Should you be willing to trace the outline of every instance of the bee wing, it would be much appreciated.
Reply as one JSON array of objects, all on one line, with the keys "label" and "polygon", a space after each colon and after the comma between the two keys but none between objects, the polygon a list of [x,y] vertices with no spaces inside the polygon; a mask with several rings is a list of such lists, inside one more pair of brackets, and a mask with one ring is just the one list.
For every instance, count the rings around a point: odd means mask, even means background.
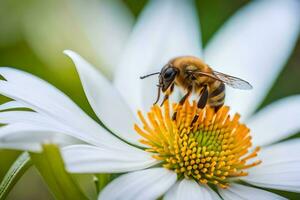
[{"label": "bee wing", "polygon": [[222,73],[221,72],[213,71],[213,74],[216,78],[217,79],[223,82],[227,85],[237,89],[248,90],[252,89],[253,88],[251,84],[248,82],[239,78]]},{"label": "bee wing", "polygon": [[251,84],[246,81],[239,78],[222,73],[221,72],[213,71],[213,73],[209,73],[203,72],[196,70],[198,71],[186,71],[192,74],[197,74],[210,77],[211,78],[218,80],[224,83],[229,86],[237,89],[248,90],[252,89],[253,88]]}]

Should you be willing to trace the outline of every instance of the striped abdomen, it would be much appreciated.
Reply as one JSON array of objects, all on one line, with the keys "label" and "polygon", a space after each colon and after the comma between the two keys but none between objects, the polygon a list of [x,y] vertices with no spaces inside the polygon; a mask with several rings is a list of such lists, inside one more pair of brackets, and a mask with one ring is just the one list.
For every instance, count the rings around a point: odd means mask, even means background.
[{"label": "striped abdomen", "polygon": [[208,103],[211,107],[215,107],[216,109],[217,110],[224,105],[225,97],[225,84],[220,81],[213,81],[215,82],[211,84],[209,90],[209,96]]}]

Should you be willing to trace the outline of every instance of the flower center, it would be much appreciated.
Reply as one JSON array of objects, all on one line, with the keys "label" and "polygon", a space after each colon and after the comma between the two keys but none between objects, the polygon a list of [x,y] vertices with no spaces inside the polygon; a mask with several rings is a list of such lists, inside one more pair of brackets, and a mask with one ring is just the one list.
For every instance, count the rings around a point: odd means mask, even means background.
[{"label": "flower center", "polygon": [[[142,123],[142,128],[135,124],[134,129],[144,138],[140,141],[150,147],[145,150],[154,153],[154,157],[162,162],[163,167],[174,171],[182,178],[192,178],[198,182],[204,184],[210,183],[225,188],[229,186],[230,178],[233,178],[247,175],[246,169],[261,164],[260,160],[249,162],[258,155],[259,147],[249,153],[249,150],[252,145],[251,141],[250,130],[243,124],[239,122],[240,115],[236,114],[231,118],[229,114],[229,108],[224,106],[216,112],[208,106],[203,109],[198,109],[195,100],[192,104],[187,101],[182,105],[175,103],[170,110],[169,101],[165,101],[163,109],[155,104],[147,114],[148,121],[139,110],[138,115]],[[172,119],[171,114],[177,116]]]}]

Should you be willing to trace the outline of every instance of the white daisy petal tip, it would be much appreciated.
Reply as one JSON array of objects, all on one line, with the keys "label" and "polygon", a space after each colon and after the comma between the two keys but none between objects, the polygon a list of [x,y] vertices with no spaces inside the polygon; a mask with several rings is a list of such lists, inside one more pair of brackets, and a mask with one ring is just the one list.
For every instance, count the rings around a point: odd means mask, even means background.
[{"label": "white daisy petal tip", "polygon": [[74,53],[75,52],[69,49],[65,49],[64,51],[63,49],[63,52],[65,55],[72,56],[70,55]]},{"label": "white daisy petal tip", "polygon": [[[8,81],[0,81],[0,93],[22,104],[40,114],[35,119],[44,123],[48,123],[49,122],[65,134],[70,135],[91,144],[103,146],[113,146],[113,148],[117,148],[128,149],[128,145],[121,141],[106,130],[93,120],[85,113],[66,95],[49,83],[33,75],[17,69],[9,68],[0,68],[0,74]],[[27,122],[31,120],[31,118],[28,119],[19,113],[15,117],[11,116],[11,120],[17,119],[18,122]],[[44,121],[45,116],[48,120]],[[15,107],[18,105],[9,105]]]},{"label": "white daisy petal tip", "polygon": [[98,117],[105,125],[109,129],[115,134],[127,141],[131,143],[140,146],[144,146],[139,142],[140,136],[134,131],[133,126],[135,122],[135,116],[114,86],[94,67],[78,54],[76,52],[69,50],[65,50],[64,53],[72,59],[76,67],[83,86],[84,91],[91,106]]}]

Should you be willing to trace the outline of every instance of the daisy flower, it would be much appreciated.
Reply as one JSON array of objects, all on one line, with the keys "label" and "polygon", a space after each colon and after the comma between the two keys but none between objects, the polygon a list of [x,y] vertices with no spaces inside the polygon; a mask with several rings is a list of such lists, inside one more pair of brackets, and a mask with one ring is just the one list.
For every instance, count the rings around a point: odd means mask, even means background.
[{"label": "daisy flower", "polygon": [[[49,84],[30,74],[10,68],[0,68],[0,74],[5,79],[0,81],[0,93],[14,100],[1,105],[0,122],[7,125],[0,128],[0,147],[33,151],[40,151],[42,142],[54,139],[58,142],[65,141],[56,137],[66,135],[81,143],[64,146],[61,150],[68,171],[75,173],[124,173],[107,185],[99,195],[99,199],[156,199],[163,196],[164,199],[250,199],[254,196],[259,199],[285,199],[277,195],[254,186],[296,192],[300,191],[299,163],[300,140],[296,139],[283,142],[277,142],[299,130],[300,96],[288,97],[272,104],[255,114],[253,112],[287,59],[296,40],[299,30],[298,1],[284,1],[255,1],[240,10],[224,26],[204,50],[204,59],[218,70],[247,79],[254,85],[254,90],[250,94],[228,90],[226,104],[232,105],[233,110],[240,110],[245,122],[250,125],[251,131],[240,119],[240,115],[229,112],[229,107],[225,106],[216,113],[208,107],[202,110],[198,109],[193,101],[187,101],[183,106],[166,101],[162,107],[149,105],[153,103],[155,84],[153,79],[142,81],[137,78],[150,71],[159,70],[170,58],[181,55],[203,56],[196,12],[193,1],[150,1],[141,15],[133,31],[116,72],[113,83],[109,82],[106,78],[78,54],[70,50],[64,51],[74,62],[90,105],[105,127],[105,129],[87,115],[64,94]],[[171,119],[172,113],[177,113],[176,120]],[[17,110],[25,107],[31,110]],[[286,112],[290,117],[286,119]]]}]

